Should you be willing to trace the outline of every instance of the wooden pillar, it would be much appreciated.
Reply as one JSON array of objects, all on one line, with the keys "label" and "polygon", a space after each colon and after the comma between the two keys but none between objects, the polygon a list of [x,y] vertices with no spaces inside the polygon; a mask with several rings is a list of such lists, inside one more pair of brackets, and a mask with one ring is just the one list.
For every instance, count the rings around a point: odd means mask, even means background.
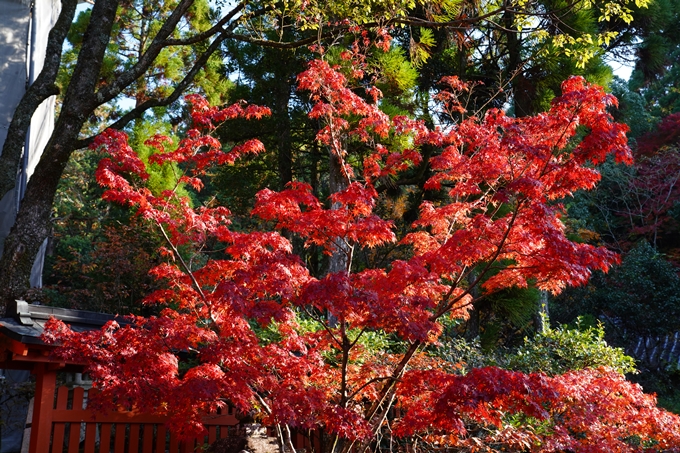
[{"label": "wooden pillar", "polygon": [[48,369],[47,364],[43,363],[37,363],[33,371],[36,376],[36,387],[33,410],[33,417],[31,427],[31,436],[30,440],[29,453],[42,453],[49,452],[52,426],[52,419],[54,407],[54,400],[56,384],[56,371]]}]

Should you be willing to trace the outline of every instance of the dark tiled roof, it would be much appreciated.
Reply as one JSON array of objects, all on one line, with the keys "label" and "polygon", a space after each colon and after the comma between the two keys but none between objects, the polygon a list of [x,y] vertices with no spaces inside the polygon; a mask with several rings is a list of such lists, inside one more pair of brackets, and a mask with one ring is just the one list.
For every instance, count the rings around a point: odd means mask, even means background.
[{"label": "dark tiled roof", "polygon": [[125,320],[119,316],[80,310],[76,310],[46,306],[37,304],[30,304],[24,301],[16,301],[15,306],[8,308],[8,317],[0,319],[0,333],[16,341],[26,344],[38,345],[43,343],[40,339],[45,324],[50,317],[54,317],[66,323],[72,330],[77,332],[97,329],[101,327],[107,322],[114,319],[121,324],[126,324]]}]

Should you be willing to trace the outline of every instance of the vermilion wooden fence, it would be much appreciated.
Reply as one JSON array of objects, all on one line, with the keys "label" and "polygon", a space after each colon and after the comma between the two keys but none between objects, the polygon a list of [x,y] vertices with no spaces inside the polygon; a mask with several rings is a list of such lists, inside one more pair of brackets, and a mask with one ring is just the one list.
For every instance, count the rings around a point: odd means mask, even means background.
[{"label": "vermilion wooden fence", "polygon": [[187,453],[196,451],[199,446],[226,437],[234,431],[239,422],[231,408],[227,408],[220,413],[205,416],[204,421],[209,433],[202,439],[180,442],[175,435],[167,430],[165,426],[167,418],[121,411],[107,414],[100,414],[88,409],[83,388],[56,387],[56,373],[47,363],[38,363],[34,370],[36,377],[36,390],[33,409],[29,453]]},{"label": "vermilion wooden fence", "polygon": [[98,414],[87,409],[84,389],[79,387],[74,388],[60,387],[57,391],[55,408],[51,414],[51,438],[50,453],[187,453],[196,451],[199,446],[233,434],[238,423],[232,408],[225,408],[224,412],[206,416],[204,420],[209,434],[203,438],[195,439],[191,441],[179,441],[174,434],[166,430],[164,417],[143,415],[123,411],[106,414]]},{"label": "vermilion wooden fence", "polygon": [[[209,433],[205,437],[188,441],[181,441],[165,427],[166,417],[121,411],[104,414],[98,413],[88,408],[83,387],[56,387],[56,371],[50,363],[37,363],[33,370],[36,375],[36,387],[31,426],[29,453],[192,453],[201,451],[200,447],[236,433],[239,422],[233,408],[226,407],[219,413],[207,415],[202,419]],[[292,441],[297,451],[316,452],[324,451],[319,432],[305,434],[294,431]]]}]

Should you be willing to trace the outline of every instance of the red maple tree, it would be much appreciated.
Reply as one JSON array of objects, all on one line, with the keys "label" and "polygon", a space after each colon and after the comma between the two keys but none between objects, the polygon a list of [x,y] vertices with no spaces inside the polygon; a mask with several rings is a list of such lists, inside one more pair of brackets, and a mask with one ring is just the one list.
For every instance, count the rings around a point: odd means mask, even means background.
[{"label": "red maple tree", "polygon": [[[309,185],[296,181],[280,192],[261,190],[252,214],[262,219],[260,230],[244,232],[230,226],[230,213],[226,207],[193,207],[174,190],[154,195],[144,187],[145,168],[120,131],[105,131],[93,145],[108,154],[97,171],[98,182],[108,188],[104,198],[127,206],[156,226],[166,241],[167,261],[152,272],[168,286],[149,295],[146,302],[164,307],[159,317],[131,318],[132,325],[109,324],[99,331],[74,334],[57,321],[48,323],[46,339],[62,342],[58,354],[66,360],[85,361],[100,393],[94,402],[104,407],[121,406],[168,416],[176,429],[189,436],[202,432],[201,414],[228,402],[243,411],[254,411],[285,438],[290,428],[322,428],[335,437],[334,451],[364,451],[383,426],[388,410],[398,403],[406,415],[394,431],[398,436],[425,435],[449,445],[523,446],[522,450],[640,451],[650,445],[674,449],[680,445],[677,419],[654,408],[652,400],[608,370],[590,370],[554,378],[486,368],[460,376],[445,372],[444,363],[423,353],[424,348],[437,343],[444,317],[463,317],[473,302],[472,288],[483,285],[482,296],[507,287],[532,285],[556,293],[566,286],[585,283],[593,269],[607,270],[618,258],[606,249],[572,242],[565,237],[560,200],[577,190],[593,188],[600,176],[592,166],[613,153],[619,161],[630,161],[624,126],[613,122],[606,110],[616,99],[580,78],[570,78],[548,112],[532,117],[515,119],[496,109],[480,117],[466,115],[456,96],[468,88],[456,78],[444,79],[446,86],[435,100],[464,119],[430,130],[423,122],[400,116],[390,118],[379,109],[380,92],[371,86],[364,97],[350,88],[346,76],[322,60],[315,60],[299,78],[299,89],[308,91],[315,104],[309,115],[325,124],[317,137],[337,164],[335,179],[342,182],[327,204],[317,198]],[[201,189],[201,175],[212,165],[232,162],[243,154],[263,151],[257,140],[226,149],[210,134],[219,123],[236,117],[257,118],[268,113],[266,108],[237,104],[220,110],[197,96],[189,96],[193,125],[174,151],[166,151],[167,136],[148,140],[158,150],[151,162],[179,162],[185,172],[177,181]],[[408,234],[398,240],[392,221],[376,215],[377,180],[396,176],[421,163],[420,148],[426,144],[441,150],[428,163],[433,173],[425,188],[447,192],[446,202],[424,202]],[[341,258],[344,268],[315,279],[281,230]],[[353,268],[354,252],[398,242],[411,250],[408,258],[392,261],[386,268]],[[223,256],[196,265],[182,251],[188,244],[198,247],[210,239],[225,245]],[[395,350],[370,348],[362,339],[372,332],[398,337],[404,347]],[[367,156],[360,167],[351,165],[350,142]],[[489,437],[474,436],[470,425],[486,427]],[[510,422],[512,414],[533,420],[519,426]],[[263,337],[262,328],[276,334]]]}]

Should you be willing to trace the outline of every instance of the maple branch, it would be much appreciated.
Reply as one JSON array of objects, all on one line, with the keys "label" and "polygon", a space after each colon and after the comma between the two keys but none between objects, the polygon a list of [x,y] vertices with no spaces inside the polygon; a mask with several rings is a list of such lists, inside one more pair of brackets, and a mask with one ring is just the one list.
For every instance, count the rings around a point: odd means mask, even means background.
[{"label": "maple branch", "polygon": [[265,411],[266,415],[272,415],[272,411],[268,404],[266,402],[259,393],[255,390],[251,388],[260,405],[262,406]]},{"label": "maple branch", "polygon": [[[557,148],[558,145],[566,135],[568,132],[570,125],[575,122],[576,118],[581,107],[582,103],[579,102],[579,104],[575,106],[571,117],[565,126],[560,137],[556,141],[555,145],[553,145],[553,148]],[[547,161],[540,174],[543,176],[545,175],[544,171],[547,166],[548,162]]]},{"label": "maple branch", "polygon": [[[380,378],[380,380],[389,380],[382,388],[379,396],[366,413],[365,418],[372,426],[374,433],[376,428],[374,417],[377,412],[388,397],[393,401],[394,395],[394,391],[396,384],[403,375],[413,356],[424,343],[419,340],[411,344],[409,348],[400,362],[389,377]],[[469,292],[470,288],[468,290],[449,304],[447,310],[451,308],[455,302],[464,296]],[[457,286],[452,286],[445,299],[450,297]],[[444,311],[435,318],[430,320],[436,320],[447,311]],[[384,418],[386,411],[382,411],[380,419]],[[476,286],[480,279],[478,279],[474,283]],[[362,452],[364,450],[360,448],[358,451]],[[388,408],[391,404],[391,402],[387,406]]]},{"label": "maple branch", "polygon": [[355,346],[362,335],[366,330],[365,326],[364,328],[362,328],[357,336],[350,344],[350,348],[354,347]]},{"label": "maple branch", "polygon": [[[517,207],[513,212],[513,214],[505,231],[503,237],[499,243],[493,256],[486,263],[483,269],[476,278],[463,293],[458,296],[451,301],[446,303],[446,306],[429,318],[431,321],[435,321],[451,309],[455,303],[467,295],[471,293],[472,289],[476,287],[481,281],[485,277],[486,273],[490,270],[493,264],[500,255],[503,247],[509,236],[511,230],[518,215],[522,202],[523,201],[518,201]],[[457,286],[452,286],[449,292],[442,301],[444,301],[450,297]],[[467,275],[472,272],[472,268],[468,271]]]},{"label": "maple branch", "polygon": [[292,441],[292,436],[288,424],[284,424],[285,432],[285,439],[287,444],[288,450],[291,453],[296,453],[296,450]]},{"label": "maple branch", "polygon": [[[190,278],[194,286],[208,308],[210,307],[209,302],[200,285],[190,268],[184,260],[179,251],[169,237],[163,226],[160,222],[156,221],[156,225],[157,224],[166,242],[171,248],[174,254],[177,258],[187,274]],[[211,324],[214,322],[211,315]]]},{"label": "maple branch", "polygon": [[[277,432],[277,442],[279,446],[279,450],[281,453],[285,452],[286,442],[284,434],[280,423],[276,423],[275,427]],[[270,407],[259,393],[255,390],[251,388],[252,393],[254,394],[260,405],[264,410],[265,413],[270,417],[273,413]],[[294,449],[290,451],[294,451]]]},{"label": "maple branch", "polygon": [[345,408],[347,404],[347,368],[349,360],[349,352],[351,347],[346,331],[346,323],[343,319],[340,323],[340,330],[342,337],[342,347],[341,376],[340,394],[341,396],[340,406]]},{"label": "maple branch", "polygon": [[377,432],[382,424],[386,418],[389,411],[393,406],[396,398],[396,392],[393,390],[397,387],[393,387],[393,389],[389,398],[389,402],[383,405],[380,413],[378,417],[376,417],[372,424],[374,432]]},{"label": "maple branch", "polygon": [[347,241],[345,240],[347,246],[346,253],[348,256],[347,271],[348,275],[351,271],[351,267],[353,262],[354,250],[354,245],[352,245]]},{"label": "maple branch", "polygon": [[389,382],[385,385],[381,391],[381,395],[373,404],[366,414],[365,418],[370,422],[378,409],[384,402],[387,397],[389,392],[393,390],[396,383],[403,375],[413,356],[424,343],[419,340],[411,344],[411,345],[400,362],[394,370],[391,376],[386,378]]},{"label": "maple branch", "polygon": [[[501,28],[501,26],[488,19],[497,15],[507,10],[507,7],[500,7],[485,14],[469,18],[459,18],[452,21],[440,22],[428,20],[411,16],[399,18],[394,18],[381,23],[377,21],[364,23],[362,27],[369,28],[381,27],[382,28],[389,27],[393,25],[405,25],[439,29],[444,28],[450,30],[466,30],[473,24],[481,22],[486,20],[496,27]],[[322,33],[320,26],[317,35],[312,36],[294,41],[285,42],[256,38],[250,36],[237,33],[229,34],[228,38],[243,42],[272,48],[285,49],[294,49],[306,45],[315,43],[339,34],[349,31],[351,25],[341,25],[339,26],[334,26],[331,31]],[[190,44],[201,40],[192,38],[184,40],[166,40],[165,42],[169,44]],[[516,11],[517,15],[541,15],[541,13]],[[257,11],[260,15],[272,10],[271,8],[264,8]]]},{"label": "maple branch", "polygon": [[[394,402],[396,385],[398,381],[403,375],[410,361],[419,348],[423,345],[423,341],[417,341],[411,344],[411,345],[398,365],[393,372],[391,376],[384,378],[389,381],[383,387],[379,396],[366,413],[364,419],[369,422],[373,433],[377,432],[378,428],[388,410]],[[357,451],[362,453],[367,447],[369,441],[362,441]],[[355,443],[354,442],[343,449],[343,453],[348,453]],[[378,410],[384,406],[383,410],[377,418],[375,416]],[[390,403],[385,404],[388,398]]]},{"label": "maple branch", "polygon": [[351,400],[356,396],[365,388],[374,383],[390,379],[393,377],[389,376],[383,376],[385,377],[380,377],[372,378],[359,387],[348,396],[348,400]]},{"label": "maple branch", "polygon": [[[395,24],[416,26],[428,28],[443,28],[457,30],[465,30],[469,28],[469,24],[480,22],[501,12],[504,8],[500,8],[484,15],[469,19],[464,18],[446,22],[435,22],[413,17],[391,19],[383,23],[379,22],[368,22],[362,25],[366,28],[387,27]],[[327,38],[344,33],[350,29],[349,25],[334,26],[331,31],[321,33],[319,28],[317,35],[295,41],[285,42],[254,38],[243,34],[230,34],[229,38],[239,41],[262,46],[281,49],[294,49],[306,45],[315,43]]]},{"label": "maple branch", "polygon": [[334,253],[342,253],[347,259],[346,267],[345,271],[349,274],[351,273],[351,267],[353,259],[354,249],[354,245],[347,241],[345,237],[334,237],[332,238],[328,235],[324,235],[329,239],[330,239],[334,246]]},{"label": "maple branch", "polygon": [[307,307],[303,307],[303,310],[313,319],[321,324],[323,327],[331,337],[334,342],[341,348],[342,348],[342,341],[341,341],[335,336],[333,332],[323,319],[318,316],[317,316],[308,310]]}]

